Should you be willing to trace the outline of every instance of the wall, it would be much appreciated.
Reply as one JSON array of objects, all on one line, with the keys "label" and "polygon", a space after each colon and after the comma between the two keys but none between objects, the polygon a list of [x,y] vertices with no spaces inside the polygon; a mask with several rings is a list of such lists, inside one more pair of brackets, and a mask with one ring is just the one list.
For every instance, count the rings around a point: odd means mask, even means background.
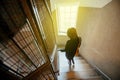
[{"label": "wall", "polygon": [[[36,0],[36,5],[40,19],[41,23],[41,25],[39,24],[41,28],[42,25],[42,29],[44,30],[42,30],[44,35],[41,36],[44,36],[43,40],[44,38],[44,42],[48,55],[51,56],[55,47],[56,43],[55,34],[54,36],[55,32],[54,34],[54,29],[52,20],[51,15],[49,12],[47,7],[44,1],[45,0]],[[49,0],[48,0],[48,4],[49,2]]]},{"label": "wall", "polygon": [[79,8],[79,12],[77,25],[77,29],[79,34],[82,38],[82,44],[80,50],[81,55],[91,64],[98,67],[99,68],[107,75],[113,80],[118,80],[120,79],[119,75],[120,76],[120,57],[120,38],[120,1],[118,0],[113,0],[113,1],[104,7],[102,8]]}]

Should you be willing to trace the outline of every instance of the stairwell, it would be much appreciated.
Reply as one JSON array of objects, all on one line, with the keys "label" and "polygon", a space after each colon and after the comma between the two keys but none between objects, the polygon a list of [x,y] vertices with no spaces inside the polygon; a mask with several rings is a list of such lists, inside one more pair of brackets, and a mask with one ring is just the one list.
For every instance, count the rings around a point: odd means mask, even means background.
[{"label": "stairwell", "polygon": [[83,58],[79,56],[75,56],[74,59],[75,63],[73,66],[73,63],[70,67],[67,60],[65,56],[65,52],[62,52],[58,51],[59,61],[59,71],[60,69],[59,73],[60,73],[58,77],[58,80],[103,80],[101,76],[96,73],[95,69],[90,66],[85,60],[84,58],[83,60]]}]

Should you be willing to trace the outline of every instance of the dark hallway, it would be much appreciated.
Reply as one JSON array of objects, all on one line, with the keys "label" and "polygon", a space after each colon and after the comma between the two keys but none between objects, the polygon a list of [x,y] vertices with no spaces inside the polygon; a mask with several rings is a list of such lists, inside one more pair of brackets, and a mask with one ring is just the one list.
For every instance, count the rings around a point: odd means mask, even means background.
[{"label": "dark hallway", "polygon": [[[0,3],[0,80],[120,80],[120,23],[120,0],[1,0]],[[67,59],[65,57],[65,53],[57,50],[65,47],[66,42],[69,38],[67,37],[66,32],[69,27],[73,27],[76,28],[78,35],[82,38],[82,42],[80,47],[78,55],[81,56],[75,56],[75,65],[70,68],[68,65]]]}]

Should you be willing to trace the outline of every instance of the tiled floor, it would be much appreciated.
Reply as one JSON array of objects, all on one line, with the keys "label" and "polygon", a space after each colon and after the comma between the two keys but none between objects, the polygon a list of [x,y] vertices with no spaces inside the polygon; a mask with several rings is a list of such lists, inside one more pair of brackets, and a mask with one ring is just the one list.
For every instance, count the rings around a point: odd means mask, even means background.
[{"label": "tiled floor", "polygon": [[59,68],[60,72],[60,75],[58,76],[58,80],[104,80],[99,76],[97,74],[91,66],[82,58],[78,56],[75,56],[74,61],[75,59],[75,64],[70,67],[67,60],[65,56],[65,53],[63,52],[58,51],[60,52],[58,52],[59,58],[59,66],[60,70]]}]

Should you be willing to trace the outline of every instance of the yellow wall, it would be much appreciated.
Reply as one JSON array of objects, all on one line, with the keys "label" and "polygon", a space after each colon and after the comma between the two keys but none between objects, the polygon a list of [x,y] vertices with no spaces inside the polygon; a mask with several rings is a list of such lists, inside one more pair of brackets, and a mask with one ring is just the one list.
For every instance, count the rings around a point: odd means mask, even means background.
[{"label": "yellow wall", "polygon": [[120,55],[120,1],[118,0],[113,0],[113,1],[104,7],[102,8],[79,8],[79,13],[78,17],[77,28],[79,35],[81,35],[82,39],[82,44],[80,50],[81,55],[90,63],[94,66],[97,66],[99,68],[113,80],[119,80],[120,74]]}]

